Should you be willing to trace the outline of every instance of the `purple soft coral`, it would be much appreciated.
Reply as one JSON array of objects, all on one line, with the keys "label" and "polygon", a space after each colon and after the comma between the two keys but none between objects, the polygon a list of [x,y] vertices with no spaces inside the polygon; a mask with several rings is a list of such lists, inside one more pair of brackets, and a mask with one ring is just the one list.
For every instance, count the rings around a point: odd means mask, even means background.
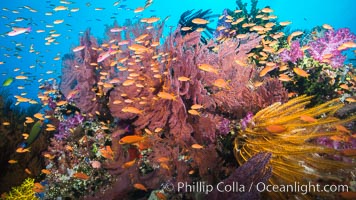
[{"label": "purple soft coral", "polygon": [[53,136],[58,140],[63,140],[65,139],[71,134],[70,129],[72,129],[76,127],[81,124],[84,120],[84,118],[83,116],[79,114],[75,114],[74,116],[68,118],[63,121],[60,122],[58,128],[58,133]]},{"label": "purple soft coral", "polygon": [[252,125],[253,123],[252,119],[254,115],[253,114],[252,112],[248,112],[244,118],[240,120],[241,129],[244,130],[249,126],[247,125],[251,123]]},{"label": "purple soft coral", "polygon": [[219,132],[222,136],[226,136],[230,131],[230,121],[228,119],[224,118],[223,119],[219,124]]},{"label": "purple soft coral", "polygon": [[356,35],[350,32],[350,30],[346,28],[342,28],[335,32],[334,30],[328,30],[324,35],[324,37],[322,37],[316,40],[309,43],[310,49],[309,47],[308,51],[312,57],[316,60],[323,62],[329,63],[332,67],[337,68],[341,67],[342,66],[344,62],[346,57],[341,54],[342,49],[340,52],[338,49],[339,46],[346,42],[352,41],[356,39]]},{"label": "purple soft coral", "polygon": [[283,62],[291,62],[295,63],[298,61],[296,60],[302,59],[304,55],[303,56],[303,51],[301,50],[299,41],[293,41],[291,45],[290,50],[285,49],[284,51],[280,53],[280,56]]}]

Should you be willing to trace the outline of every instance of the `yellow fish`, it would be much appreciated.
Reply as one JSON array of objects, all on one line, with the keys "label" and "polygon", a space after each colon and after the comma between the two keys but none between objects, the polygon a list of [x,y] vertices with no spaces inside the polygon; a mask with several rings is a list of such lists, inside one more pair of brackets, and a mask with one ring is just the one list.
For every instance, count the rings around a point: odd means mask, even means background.
[{"label": "yellow fish", "polygon": [[229,88],[228,85],[228,83],[223,79],[216,79],[213,84],[215,86],[219,88]]},{"label": "yellow fish", "polygon": [[286,21],[278,23],[282,26],[286,26],[292,23],[292,22],[289,21]]},{"label": "yellow fish", "polygon": [[127,80],[126,80],[121,84],[124,86],[129,86],[134,84],[135,82],[135,80],[129,79]]},{"label": "yellow fish", "polygon": [[262,9],[261,12],[266,13],[270,13],[274,11],[270,8],[266,7]]},{"label": "yellow fish", "polygon": [[183,31],[187,31],[192,30],[192,27],[182,27],[181,30]]},{"label": "yellow fish", "polygon": [[200,113],[196,110],[190,109],[192,110],[188,110],[188,113],[192,115],[196,115],[200,116]]},{"label": "yellow fish", "polygon": [[62,6],[58,6],[53,9],[55,11],[61,11],[68,10],[68,7]]},{"label": "yellow fish", "polygon": [[139,7],[135,9],[134,12],[134,13],[138,13],[143,11],[145,9],[143,7]]},{"label": "yellow fish", "polygon": [[327,24],[323,24],[322,26],[323,28],[328,30],[332,30],[333,28],[331,25]]},{"label": "yellow fish", "polygon": [[163,99],[172,100],[176,100],[176,95],[175,97],[173,93],[171,94],[170,94],[166,92],[160,92],[156,95],[159,97]]},{"label": "yellow fish", "polygon": [[274,69],[274,66],[268,65],[270,66],[267,66],[263,69],[260,71],[259,76],[262,77],[266,75],[266,74]]},{"label": "yellow fish", "polygon": [[204,147],[202,145],[198,144],[195,144],[191,145],[192,148],[197,149],[203,149]]},{"label": "yellow fish", "polygon": [[152,18],[147,18],[146,21],[146,23],[150,24],[156,22],[160,20],[160,18],[156,17],[150,17]]},{"label": "yellow fish", "polygon": [[199,67],[198,68],[204,71],[208,72],[212,72],[216,74],[218,74],[218,70],[214,68],[215,67],[209,64],[201,64],[197,66]]},{"label": "yellow fish", "polygon": [[192,23],[197,24],[208,24],[209,22],[210,21],[200,18],[196,18],[192,20]]},{"label": "yellow fish", "polygon": [[199,104],[195,104],[191,106],[191,109],[195,110],[198,109],[204,108],[204,106]]},{"label": "yellow fish", "polygon": [[15,164],[19,162],[16,160],[9,160],[8,163],[11,164]]},{"label": "yellow fish", "polygon": [[124,107],[122,110],[122,112],[126,112],[136,114],[142,114],[143,111],[138,109],[134,107]]},{"label": "yellow fish", "polygon": [[183,76],[177,78],[179,79],[177,80],[182,81],[189,81],[190,79],[190,78]]}]

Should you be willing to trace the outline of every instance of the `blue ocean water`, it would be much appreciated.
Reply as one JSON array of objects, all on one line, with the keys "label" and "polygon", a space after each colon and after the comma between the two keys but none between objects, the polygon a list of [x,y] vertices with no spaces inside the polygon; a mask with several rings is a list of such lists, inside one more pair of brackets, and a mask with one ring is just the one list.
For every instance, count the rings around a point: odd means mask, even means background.
[{"label": "blue ocean water", "polygon": [[[145,17],[157,16],[163,19],[169,16],[165,30],[168,35],[169,26],[176,27],[180,16],[185,10],[212,9],[214,14],[221,14],[224,8],[236,9],[235,1],[231,0],[218,1],[214,0],[174,0],[168,1],[154,0],[152,5],[142,13],[134,13],[133,10],[145,4],[144,0],[103,1],[99,0],[85,1],[56,1],[52,0],[42,1],[31,1],[19,0],[17,1],[5,1],[1,3],[0,18],[0,62],[4,62],[0,67],[0,84],[9,77],[14,77],[23,74],[30,78],[26,80],[15,80],[8,88],[11,95],[18,95],[22,93],[26,97],[36,99],[39,84],[45,79],[54,78],[59,80],[61,73],[61,59],[55,60],[67,53],[71,52],[72,48],[78,45],[78,39],[87,28],[91,28],[92,34],[98,37],[104,38],[105,25],[112,25],[115,19],[119,24],[123,24],[126,19],[138,19]],[[296,1],[274,0],[261,0],[257,3],[259,8],[270,6],[280,21],[292,20],[291,29],[301,30],[308,29],[326,23],[336,28],[349,27],[352,32],[356,33],[356,25],[353,21],[356,17],[354,10],[356,6],[356,1],[346,0],[335,1],[331,0],[300,0]],[[31,27],[32,32],[11,37],[6,35],[14,27]],[[60,34],[50,45],[46,45],[45,38],[49,36],[50,32]],[[67,6],[68,10],[55,12],[54,8],[60,5]],[[54,20],[65,20],[60,24],[54,24]],[[74,8],[79,8],[78,12],[69,12]],[[41,33],[37,33],[38,30],[45,30]],[[24,86],[24,89],[19,89],[18,86]],[[210,26],[215,26],[213,21]],[[246,4],[251,2],[245,0]],[[29,52],[31,48],[35,51]],[[119,3],[114,6],[115,2]]]}]

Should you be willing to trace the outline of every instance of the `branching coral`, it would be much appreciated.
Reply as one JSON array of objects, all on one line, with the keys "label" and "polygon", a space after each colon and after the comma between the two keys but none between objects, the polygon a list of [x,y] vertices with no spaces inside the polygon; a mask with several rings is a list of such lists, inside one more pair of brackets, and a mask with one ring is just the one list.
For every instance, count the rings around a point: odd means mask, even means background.
[{"label": "branching coral", "polygon": [[[245,162],[257,153],[262,151],[273,153],[270,164],[273,169],[273,177],[269,180],[271,184],[291,184],[295,182],[306,183],[314,181],[319,178],[332,177],[338,177],[339,173],[349,173],[354,167],[350,164],[328,159],[324,154],[341,154],[337,150],[321,146],[316,145],[315,140],[320,137],[341,136],[350,137],[337,127],[342,124],[356,119],[356,116],[352,116],[343,120],[331,116],[344,105],[336,100],[329,101],[323,104],[311,108],[305,109],[305,105],[307,105],[312,97],[301,96],[290,100],[286,104],[276,103],[256,113],[245,130],[242,130],[236,138],[234,150],[237,161],[241,164]],[[288,198],[284,195],[279,197]]]}]

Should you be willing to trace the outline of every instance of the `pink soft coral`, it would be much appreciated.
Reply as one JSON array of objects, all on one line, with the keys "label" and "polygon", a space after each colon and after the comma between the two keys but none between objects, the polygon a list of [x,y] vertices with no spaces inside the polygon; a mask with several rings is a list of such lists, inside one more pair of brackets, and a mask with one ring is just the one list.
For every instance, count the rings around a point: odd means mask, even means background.
[{"label": "pink soft coral", "polygon": [[314,59],[323,62],[329,63],[332,67],[337,68],[342,66],[346,58],[346,57],[342,55],[340,50],[338,50],[338,46],[339,48],[343,43],[356,40],[356,35],[350,32],[351,31],[347,28],[343,28],[336,31],[332,30],[328,30],[324,35],[323,37],[319,38],[316,40],[309,43],[310,49],[309,47],[308,51]]}]

